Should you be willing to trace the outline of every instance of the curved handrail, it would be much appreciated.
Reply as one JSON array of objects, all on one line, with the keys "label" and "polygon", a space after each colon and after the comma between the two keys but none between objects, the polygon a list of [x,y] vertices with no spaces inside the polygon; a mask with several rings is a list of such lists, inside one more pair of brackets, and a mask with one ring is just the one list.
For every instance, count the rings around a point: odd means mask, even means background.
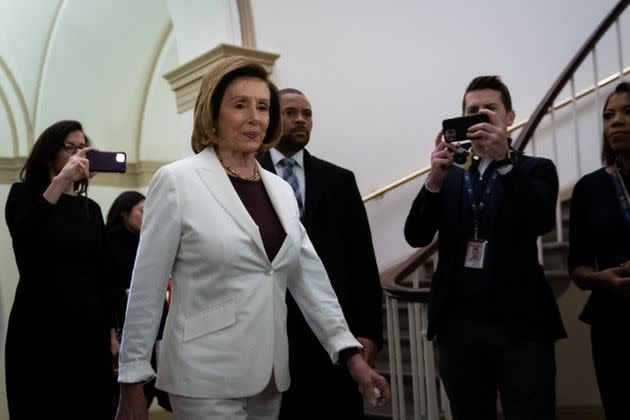
[{"label": "curved handrail", "polygon": [[569,63],[549,90],[534,112],[514,143],[514,148],[522,151],[528,143],[543,117],[558,95],[586,57],[594,48],[597,43],[617,19],[630,3],[630,0],[620,0],[617,4],[604,19],[592,34],[585,42],[574,57]]},{"label": "curved handrail", "polygon": [[415,302],[427,302],[430,292],[430,281],[423,282],[419,288],[415,288],[403,286],[400,283],[418,268],[427,262],[432,256],[437,249],[438,241],[437,235],[429,245],[415,251],[404,260],[390,267],[381,273],[381,283],[383,291],[387,295],[401,300]]}]

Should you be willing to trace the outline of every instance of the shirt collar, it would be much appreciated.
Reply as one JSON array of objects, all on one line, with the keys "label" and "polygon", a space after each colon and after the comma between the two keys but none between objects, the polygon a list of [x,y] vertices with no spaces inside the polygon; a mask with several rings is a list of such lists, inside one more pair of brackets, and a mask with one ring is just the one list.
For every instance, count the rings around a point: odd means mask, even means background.
[{"label": "shirt collar", "polygon": [[[271,148],[269,152],[274,166],[278,166],[278,162],[284,158],[287,157],[275,148]],[[297,166],[304,169],[304,153],[302,149],[296,153],[292,156],[288,156],[294,160],[295,160]]]}]

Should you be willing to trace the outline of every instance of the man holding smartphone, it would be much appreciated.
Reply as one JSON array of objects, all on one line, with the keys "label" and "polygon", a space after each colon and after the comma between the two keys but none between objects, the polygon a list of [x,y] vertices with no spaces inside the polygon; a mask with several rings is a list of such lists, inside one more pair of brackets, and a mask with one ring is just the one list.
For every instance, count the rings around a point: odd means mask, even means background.
[{"label": "man holding smartphone", "polygon": [[405,238],[412,247],[427,246],[439,231],[439,261],[432,283],[428,333],[429,340],[437,337],[438,365],[455,420],[478,419],[496,419],[496,399],[499,392],[505,419],[555,419],[555,341],[566,336],[555,299],[538,261],[537,237],[554,228],[558,185],[556,169],[551,160],[525,156],[511,148],[507,132],[515,117],[508,89],[498,76],[481,76],[472,80],[465,92],[462,106],[464,115],[486,114],[489,121],[476,124],[468,129],[472,151],[482,159],[466,171],[453,165],[453,153],[458,147],[444,141],[440,131],[431,158],[431,172],[413,204],[405,224]]}]

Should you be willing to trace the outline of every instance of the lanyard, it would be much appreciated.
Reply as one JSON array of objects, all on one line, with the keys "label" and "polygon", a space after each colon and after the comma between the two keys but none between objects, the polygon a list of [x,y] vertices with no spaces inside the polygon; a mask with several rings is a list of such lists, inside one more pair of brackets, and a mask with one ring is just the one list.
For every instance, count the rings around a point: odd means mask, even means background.
[{"label": "lanyard", "polygon": [[619,168],[615,167],[615,172],[613,175],[613,182],[615,189],[616,194],[627,226],[630,228],[630,198],[624,184],[618,169]]},{"label": "lanyard", "polygon": [[464,173],[465,192],[472,209],[474,233],[474,240],[478,240],[478,232],[481,216],[486,207],[487,201],[498,176],[495,169],[488,181],[480,199],[476,204],[475,201],[472,179],[469,170]]}]

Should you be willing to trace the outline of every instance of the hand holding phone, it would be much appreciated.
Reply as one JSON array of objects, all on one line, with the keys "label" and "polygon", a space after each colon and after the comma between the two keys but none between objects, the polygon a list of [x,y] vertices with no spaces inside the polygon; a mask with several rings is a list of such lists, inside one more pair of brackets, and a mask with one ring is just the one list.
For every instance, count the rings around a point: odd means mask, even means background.
[{"label": "hand holding phone", "polygon": [[481,113],[477,114],[443,120],[442,125],[445,142],[455,142],[469,140],[467,133],[470,127],[483,122],[489,122],[489,118],[487,114]]},{"label": "hand holding phone", "polygon": [[86,157],[89,162],[89,172],[126,173],[126,152],[108,152],[93,150],[91,150],[86,153]]}]

